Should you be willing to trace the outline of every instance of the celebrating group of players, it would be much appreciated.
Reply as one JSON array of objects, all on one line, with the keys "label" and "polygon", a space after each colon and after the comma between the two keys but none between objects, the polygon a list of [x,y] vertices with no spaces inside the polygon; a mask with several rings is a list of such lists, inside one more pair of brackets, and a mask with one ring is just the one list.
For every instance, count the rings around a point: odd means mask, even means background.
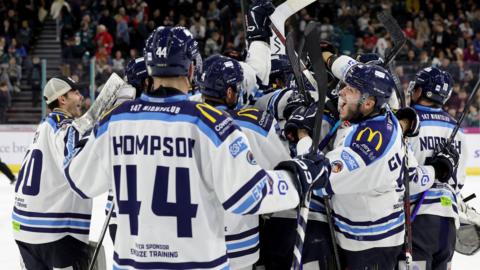
[{"label": "celebrating group of players", "polygon": [[[271,55],[268,42],[271,34],[268,17],[274,8],[269,0],[255,0],[247,14],[248,53],[243,61],[220,55],[213,55],[203,61],[191,33],[183,27],[158,27],[146,41],[143,57],[128,63],[126,83],[107,83],[102,92],[115,94],[98,99],[83,117],[80,108],[82,98],[74,81],[63,77],[52,78],[45,87],[44,95],[51,112],[38,127],[33,143],[25,156],[15,189],[15,203],[12,215],[14,235],[25,269],[86,269],[89,262],[88,240],[92,198],[110,190],[115,219],[109,229],[114,242],[113,269],[290,269],[296,237],[297,215],[295,209],[303,200],[310,185],[315,182],[302,257],[302,269],[336,269],[333,245],[338,245],[341,269],[395,269],[404,265],[405,219],[404,199],[405,185],[409,185],[412,212],[413,258],[416,269],[449,269],[454,250],[456,229],[459,225],[460,194],[465,178],[466,141],[463,132],[459,132],[449,146],[446,142],[457,122],[441,109],[452,93],[452,78],[447,72],[431,67],[420,70],[410,88],[410,107],[398,108],[392,75],[382,65],[382,59],[374,55],[363,55],[356,59],[344,55],[339,56],[331,45],[322,42],[324,63],[338,84],[330,84],[325,112],[317,112],[313,86],[301,92],[293,81],[291,67],[283,55]],[[323,200],[330,197],[333,214],[334,240],[330,233]],[[311,153],[312,134],[320,124],[322,128],[320,151]],[[323,113],[322,123],[314,123],[316,113]]]}]

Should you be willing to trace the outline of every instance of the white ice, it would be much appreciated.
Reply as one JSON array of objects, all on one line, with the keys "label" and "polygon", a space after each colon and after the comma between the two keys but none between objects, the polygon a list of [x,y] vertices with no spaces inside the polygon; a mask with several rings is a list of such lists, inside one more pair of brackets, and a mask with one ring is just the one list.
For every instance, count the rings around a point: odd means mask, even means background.
[{"label": "white ice", "polygon": [[[14,196],[14,186],[10,185],[8,179],[2,174],[0,174],[0,269],[16,270],[20,268],[20,262],[18,249],[13,239],[12,233],[11,212],[13,206]],[[96,242],[99,237],[105,216],[104,212],[104,208],[106,200],[106,194],[94,199],[94,210],[91,225],[91,230],[90,239]],[[456,253],[453,259],[452,269],[459,270],[476,270],[480,269],[480,252],[472,256],[464,256]],[[462,193],[466,196],[476,192],[479,198],[472,200],[469,204],[480,210],[480,176],[468,178]],[[111,240],[108,233],[108,231],[103,242],[107,258],[107,269],[112,269],[112,257],[113,249]]]}]

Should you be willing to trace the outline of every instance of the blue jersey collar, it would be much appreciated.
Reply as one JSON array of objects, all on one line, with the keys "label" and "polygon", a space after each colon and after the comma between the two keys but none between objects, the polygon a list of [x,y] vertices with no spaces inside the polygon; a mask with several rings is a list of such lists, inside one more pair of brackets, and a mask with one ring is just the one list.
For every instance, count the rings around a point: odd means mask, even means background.
[{"label": "blue jersey collar", "polygon": [[441,112],[442,110],[442,108],[438,108],[425,106],[423,105],[415,104],[413,107],[416,109],[424,111],[435,112]]}]

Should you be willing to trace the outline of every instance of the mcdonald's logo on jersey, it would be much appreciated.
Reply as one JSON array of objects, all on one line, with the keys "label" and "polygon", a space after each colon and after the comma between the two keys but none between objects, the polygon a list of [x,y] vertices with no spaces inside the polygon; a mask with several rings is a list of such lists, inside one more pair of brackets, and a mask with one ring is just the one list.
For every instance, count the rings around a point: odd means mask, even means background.
[{"label": "mcdonald's logo on jersey", "polygon": [[367,132],[368,132],[367,142],[372,142],[374,138],[378,136],[378,140],[375,150],[378,151],[382,145],[383,141],[383,137],[380,131],[374,131],[369,127],[367,127],[365,128],[359,132],[356,138],[356,141],[360,141]]}]

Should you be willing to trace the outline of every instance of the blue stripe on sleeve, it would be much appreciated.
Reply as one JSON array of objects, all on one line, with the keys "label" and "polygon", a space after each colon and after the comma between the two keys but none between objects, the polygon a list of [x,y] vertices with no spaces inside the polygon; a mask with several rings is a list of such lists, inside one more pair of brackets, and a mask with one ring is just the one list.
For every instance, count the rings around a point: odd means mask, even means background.
[{"label": "blue stripe on sleeve", "polygon": [[242,128],[245,128],[253,131],[263,136],[263,137],[267,137],[268,133],[269,132],[265,130],[259,126],[254,124],[254,123],[249,122],[236,119],[235,118],[234,122]]}]

